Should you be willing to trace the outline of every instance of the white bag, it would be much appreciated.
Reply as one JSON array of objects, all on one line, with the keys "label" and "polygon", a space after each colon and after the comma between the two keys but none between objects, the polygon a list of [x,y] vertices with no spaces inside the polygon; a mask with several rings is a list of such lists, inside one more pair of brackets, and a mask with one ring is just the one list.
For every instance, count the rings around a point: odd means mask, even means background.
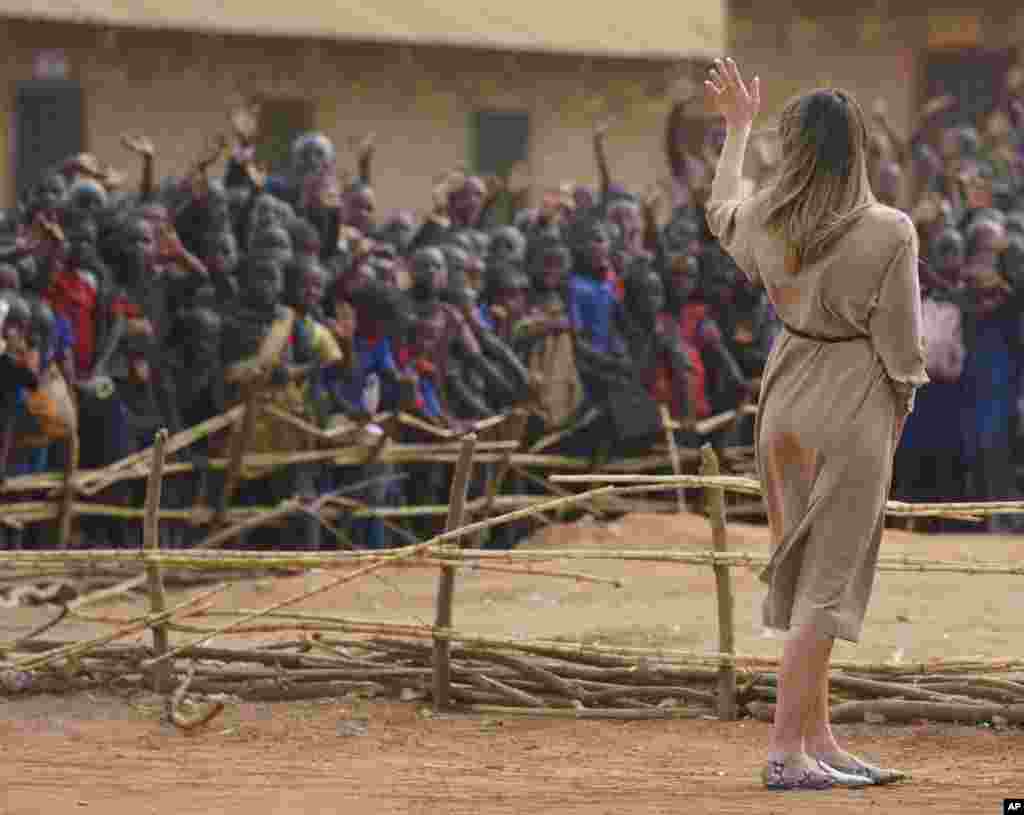
[{"label": "white bag", "polygon": [[963,369],[966,353],[963,341],[961,311],[955,304],[926,298],[922,303],[923,331],[925,347],[926,371],[932,381],[951,383],[958,381]]}]

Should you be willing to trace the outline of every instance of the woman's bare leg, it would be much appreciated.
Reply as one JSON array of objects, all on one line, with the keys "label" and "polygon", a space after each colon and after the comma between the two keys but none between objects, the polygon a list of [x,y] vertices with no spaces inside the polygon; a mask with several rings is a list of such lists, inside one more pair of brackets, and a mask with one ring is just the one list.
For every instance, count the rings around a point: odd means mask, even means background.
[{"label": "woman's bare leg", "polygon": [[812,765],[812,759],[806,754],[805,741],[809,721],[819,701],[823,676],[827,678],[827,666],[833,643],[832,637],[823,636],[815,626],[803,626],[792,632],[784,647],[778,677],[778,693],[774,723],[769,748],[769,759],[788,763],[795,767]]},{"label": "woman's bare leg", "polygon": [[805,748],[808,754],[816,758],[828,761],[828,758],[835,758],[843,752],[835,738],[830,725],[829,682],[827,667],[820,679],[819,690],[815,695],[810,714],[808,718],[805,733]]},{"label": "woman's bare leg", "polygon": [[805,751],[810,758],[821,761],[840,772],[865,775],[876,783],[890,783],[908,777],[902,771],[880,768],[849,752],[841,747],[835,737],[830,725],[829,685],[826,659],[825,668],[821,675],[818,692],[815,694],[810,713],[806,721],[804,740]]}]

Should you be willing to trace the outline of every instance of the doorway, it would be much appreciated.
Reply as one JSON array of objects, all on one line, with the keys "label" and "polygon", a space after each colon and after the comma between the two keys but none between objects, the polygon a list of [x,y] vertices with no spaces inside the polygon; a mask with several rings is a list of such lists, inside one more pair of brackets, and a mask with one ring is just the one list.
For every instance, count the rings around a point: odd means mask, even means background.
[{"label": "doorway", "polygon": [[16,195],[20,199],[38,183],[46,171],[53,169],[69,157],[85,150],[85,130],[83,92],[77,83],[60,80],[36,80],[18,84],[16,91],[12,154],[14,158]]},{"label": "doorway", "polygon": [[925,57],[923,90],[924,96],[922,103],[937,96],[950,95],[957,99],[958,105],[939,119],[940,126],[951,127],[969,124],[982,128],[985,118],[991,111],[1005,102],[1005,82],[1007,73],[1017,57],[1013,50],[998,51],[979,49],[950,51],[931,51]]}]

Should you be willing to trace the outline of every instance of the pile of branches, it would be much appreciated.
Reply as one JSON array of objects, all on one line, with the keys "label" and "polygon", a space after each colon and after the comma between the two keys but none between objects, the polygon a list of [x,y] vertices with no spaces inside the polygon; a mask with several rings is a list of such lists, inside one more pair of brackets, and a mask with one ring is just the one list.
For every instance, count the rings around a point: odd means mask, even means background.
[{"label": "pile of branches", "polygon": [[[703,668],[688,669],[652,667],[626,659],[588,656],[572,659],[508,653],[493,649],[463,647],[455,643],[451,650],[451,694],[458,709],[479,712],[493,710],[560,711],[571,716],[610,718],[672,718],[714,714],[716,671]],[[359,696],[414,701],[432,698],[432,645],[428,642],[392,639],[334,639],[317,635],[250,649],[195,646],[180,653],[166,673],[176,685],[188,681],[188,692],[218,701],[236,700],[274,702]],[[143,665],[156,654],[146,645],[109,644],[33,673],[4,673],[3,688],[7,694],[48,693],[107,688],[117,691],[152,690],[155,676]],[[40,639],[25,642],[3,656],[10,661],[18,654],[46,653],[75,643]]]},{"label": "pile of branches", "polygon": [[[571,648],[529,647],[506,649],[454,643],[450,655],[453,710],[473,713],[538,716],[552,718],[657,719],[715,717],[719,672],[716,668],[661,665],[645,658],[573,652]],[[186,729],[207,716],[211,718],[230,701],[279,702],[331,698],[379,698],[415,702],[432,700],[432,642],[392,638],[340,639],[314,634],[308,637],[246,649],[197,646],[181,652],[170,664],[164,677],[178,689],[167,705],[172,721]],[[974,673],[898,674],[881,677],[840,672],[832,674],[832,722],[909,723],[922,720],[1003,726],[1024,724],[1024,674],[997,676]],[[153,690],[155,676],[144,664],[155,655],[149,646],[111,643],[28,674],[0,670],[0,691],[10,695],[107,688],[121,692]],[[740,715],[771,721],[777,685],[774,672],[737,671],[737,699]],[[20,654],[44,653],[75,644],[37,639],[16,646]],[[207,711],[190,720],[176,712],[187,691],[195,702],[207,702]],[[16,654],[10,650],[1,656],[10,661]]]}]

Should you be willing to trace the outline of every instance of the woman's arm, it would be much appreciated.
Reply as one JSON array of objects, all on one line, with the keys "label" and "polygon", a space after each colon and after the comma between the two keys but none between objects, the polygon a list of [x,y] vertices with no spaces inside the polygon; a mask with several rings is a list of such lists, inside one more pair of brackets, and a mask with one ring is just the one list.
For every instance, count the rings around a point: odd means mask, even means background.
[{"label": "woman's arm", "polygon": [[760,80],[755,76],[749,91],[734,61],[728,58],[724,60],[717,59],[710,71],[710,77],[705,84],[727,126],[726,139],[716,170],[711,193],[711,201],[728,201],[740,197],[742,190],[742,173],[745,154],[753,123],[760,106]]},{"label": "woman's arm", "polygon": [[752,123],[741,126],[729,126],[724,146],[716,170],[711,189],[709,204],[735,200],[741,197],[743,192],[743,182],[742,170],[747,146],[751,131]]},{"label": "woman's arm", "polygon": [[918,237],[908,217],[904,223],[905,236],[889,264],[869,320],[869,327],[872,341],[904,413],[912,412],[916,387],[929,383],[925,365],[922,310],[918,272]]},{"label": "woman's arm", "polygon": [[727,126],[725,143],[719,159],[706,208],[707,225],[738,266],[754,284],[761,282],[749,224],[749,207],[742,207],[744,185],[742,172],[747,145],[760,104],[760,80],[755,76],[749,90],[743,81],[734,60],[716,60],[706,85]]}]

